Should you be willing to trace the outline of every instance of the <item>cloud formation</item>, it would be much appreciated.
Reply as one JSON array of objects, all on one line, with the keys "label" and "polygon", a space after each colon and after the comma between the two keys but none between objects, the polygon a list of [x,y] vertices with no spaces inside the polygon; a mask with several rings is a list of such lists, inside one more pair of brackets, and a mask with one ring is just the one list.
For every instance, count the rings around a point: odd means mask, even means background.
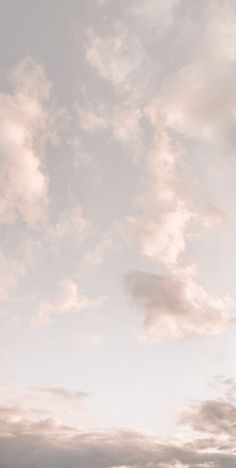
[{"label": "cloud formation", "polygon": [[96,71],[100,77],[110,82],[113,88],[116,93],[123,93],[132,91],[132,85],[135,89],[139,83],[140,86],[140,79],[139,72],[141,72],[144,64],[145,56],[143,48],[135,35],[130,33],[122,26],[117,26],[113,32],[105,37],[103,37],[97,34],[92,30],[88,30],[88,45],[86,51],[86,60]]},{"label": "cloud formation", "polygon": [[80,290],[78,286],[74,281],[70,279],[65,279],[61,285],[62,289],[60,296],[52,301],[46,301],[48,300],[41,301],[37,311],[33,320],[34,325],[46,325],[54,318],[61,315],[65,315],[73,311],[78,311],[91,308],[98,307],[102,306],[104,302],[104,297],[100,297],[96,299],[90,299],[83,294]]},{"label": "cloud formation", "polygon": [[27,223],[34,224],[42,220],[44,216],[48,195],[48,178],[44,170],[42,161],[43,145],[46,133],[47,111],[45,104],[49,95],[49,83],[45,76],[43,68],[39,63],[30,59],[24,59],[16,68],[12,74],[11,80],[14,87],[12,94],[0,93],[0,150],[1,154],[0,173],[0,217],[2,223],[11,223],[20,218]]},{"label": "cloud formation", "polygon": [[138,241],[142,254],[153,260],[160,262],[167,266],[173,266],[178,263],[186,248],[186,243],[191,231],[191,222],[196,218],[197,214],[190,201],[186,199],[179,174],[179,169],[183,156],[179,148],[173,143],[169,134],[155,123],[155,128],[156,136],[154,137],[153,146],[147,157],[147,178],[146,187],[143,193],[139,198],[140,214],[132,215],[127,218],[128,226],[134,234]]},{"label": "cloud formation", "polygon": [[168,338],[180,338],[188,336],[193,336],[214,335],[222,332],[231,324],[235,323],[235,316],[229,313],[229,309],[232,304],[231,298],[219,298],[210,296],[201,285],[198,284],[195,269],[191,268],[187,268],[165,276],[140,272],[132,272],[127,275],[126,280],[126,284],[134,304],[142,310],[145,318],[144,323],[144,334],[143,339],[157,341]]},{"label": "cloud formation", "polygon": [[192,51],[191,59],[168,74],[161,87],[160,91],[150,104],[149,110],[151,114],[160,116],[165,127],[178,132],[188,138],[192,138],[202,141],[206,140],[217,146],[224,144],[230,146],[235,143],[233,132],[235,124],[235,102],[233,78],[235,72],[236,56],[235,37],[236,39],[235,26],[236,11],[233,2],[206,2],[205,15],[202,10],[199,19],[201,26],[201,34],[198,38],[198,47]]},{"label": "cloud formation", "polygon": [[233,448],[222,447],[221,440],[217,437],[214,441],[195,438],[184,441],[177,441],[173,439],[162,440],[154,434],[127,429],[119,430],[84,430],[66,425],[54,418],[35,419],[24,413],[17,406],[9,408],[0,407],[0,434],[1,468],[12,468],[21,465],[25,468],[32,468],[40,464],[60,468],[83,466],[85,468],[125,467],[134,468],[208,468],[229,468],[235,465],[236,459]]}]

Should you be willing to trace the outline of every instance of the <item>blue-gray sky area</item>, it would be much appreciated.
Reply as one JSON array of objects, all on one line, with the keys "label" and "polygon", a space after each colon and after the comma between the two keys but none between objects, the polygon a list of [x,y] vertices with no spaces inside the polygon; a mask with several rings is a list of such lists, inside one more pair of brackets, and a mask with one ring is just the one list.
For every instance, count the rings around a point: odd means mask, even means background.
[{"label": "blue-gray sky area", "polygon": [[235,335],[236,331],[236,243],[235,133],[236,117],[236,2],[228,0],[0,0],[0,373],[0,468],[192,468],[231,468],[235,467],[236,403]]}]

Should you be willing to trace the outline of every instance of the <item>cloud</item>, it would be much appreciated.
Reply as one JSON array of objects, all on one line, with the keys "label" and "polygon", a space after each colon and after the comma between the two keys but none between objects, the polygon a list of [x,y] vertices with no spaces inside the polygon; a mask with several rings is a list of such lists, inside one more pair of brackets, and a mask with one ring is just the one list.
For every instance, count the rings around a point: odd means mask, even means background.
[{"label": "cloud", "polygon": [[[1,468],[11,468],[22,465],[26,468],[32,468],[43,465],[58,468],[76,468],[80,466],[84,468],[210,468],[230,468],[236,464],[235,443],[235,406],[226,399],[204,401],[183,411],[179,423],[186,425],[188,436],[180,436],[160,438],[157,434],[128,428],[118,429],[86,429],[66,424],[56,417],[51,417],[51,411],[41,410],[38,405],[35,409],[31,404],[34,400],[25,396],[24,403],[2,404],[0,408],[0,434]],[[89,396],[83,392],[72,392],[62,387],[31,387],[34,392],[48,395],[59,400],[61,404]]]},{"label": "cloud", "polygon": [[156,112],[157,116],[161,116],[162,123],[169,129],[173,129],[187,137],[212,142],[216,147],[223,143],[229,145],[235,144],[234,132],[235,122],[235,106],[234,79],[236,60],[236,48],[235,43],[236,35],[235,28],[236,10],[233,2],[206,2],[206,10],[202,11],[199,21],[201,25],[201,36],[195,38],[198,42],[198,48],[192,50],[191,59],[168,74],[165,79],[156,97],[150,105],[149,110],[152,115]]},{"label": "cloud", "polygon": [[67,212],[62,214],[58,222],[51,226],[49,230],[49,234],[53,237],[60,238],[66,237],[71,238],[71,236],[76,236],[77,239],[83,240],[86,235],[90,230],[93,224],[85,217],[83,209],[79,206],[73,208]]},{"label": "cloud", "polygon": [[87,262],[92,265],[97,265],[97,266],[101,265],[104,261],[105,257],[109,251],[110,251],[114,244],[112,235],[109,232],[104,234],[100,242],[98,242],[93,251],[87,253],[85,257]]},{"label": "cloud", "polygon": [[188,225],[193,216],[184,203],[180,202],[171,211],[164,211],[158,216],[145,220],[145,217],[131,217],[127,218],[130,229],[136,231],[140,246],[141,253],[152,260],[156,260],[168,266],[176,265],[180,256],[184,253],[186,246],[186,238],[188,235]]},{"label": "cloud", "polygon": [[141,109],[133,103],[125,100],[121,105],[110,108],[107,108],[103,106],[92,106],[91,104],[84,107],[77,105],[77,109],[81,128],[87,132],[94,132],[100,130],[110,130],[114,139],[122,143],[127,143],[131,140],[137,140],[140,144],[141,142],[142,129],[141,131],[140,121],[143,115]]},{"label": "cloud", "polygon": [[222,437],[229,436],[235,438],[236,434],[236,405],[232,402],[222,399],[218,399],[216,400],[211,400],[205,401],[199,406],[197,406],[187,411],[182,416],[181,421],[186,424],[190,425],[195,431],[202,433],[212,434],[213,435]]},{"label": "cloud", "polygon": [[29,416],[23,415],[19,416],[18,408],[12,408],[7,413],[4,408],[0,408],[0,434],[1,468],[12,468],[16,466],[24,466],[24,468],[32,468],[38,465],[59,468],[76,468],[80,466],[84,468],[126,467],[133,468],[213,468],[229,468],[235,465],[236,457],[232,448],[224,448],[218,443],[211,445],[210,439],[202,450],[199,446],[199,439],[194,439],[188,443],[183,440],[178,442],[173,439],[162,441],[154,434],[126,429],[120,430],[84,430],[63,424],[60,420],[53,418],[47,418],[33,419]]},{"label": "cloud", "polygon": [[[225,451],[235,453],[235,446],[236,426],[235,422],[236,418],[235,389],[235,380],[231,378],[225,378],[221,376],[221,383],[224,387],[225,393],[224,397],[202,401],[194,404],[180,413],[179,422],[181,424],[186,425],[198,434],[198,438],[195,442],[195,446],[197,446],[201,449],[217,448],[221,451]],[[230,392],[227,390],[230,386]],[[227,466],[231,467],[230,463]],[[219,380],[217,377],[215,381]]]},{"label": "cloud", "polygon": [[212,335],[221,333],[231,324],[235,322],[235,316],[229,313],[229,309],[232,304],[230,298],[226,297],[222,299],[217,297],[213,297],[208,294],[202,286],[198,284],[196,277],[196,270],[192,268],[188,268],[183,270],[178,270],[170,275],[159,275],[140,272],[133,272],[128,274],[126,278],[127,289],[135,305],[141,309],[144,313],[145,318],[144,325],[144,334],[143,339],[157,341],[164,339],[175,338],[181,338],[191,336],[197,336]]},{"label": "cloud", "polygon": [[74,281],[70,279],[65,279],[62,284],[62,292],[60,296],[52,301],[51,302],[46,300],[41,301],[33,321],[34,325],[45,325],[49,323],[54,317],[68,314],[69,312],[82,310],[90,308],[99,307],[103,305],[104,301],[104,297],[100,297],[96,299],[90,299],[83,294],[80,290],[77,285]]},{"label": "cloud", "polygon": [[230,377],[226,377],[222,375],[217,375],[219,376],[215,376],[213,380],[209,383],[212,388],[216,388],[223,387],[227,400],[232,401],[234,401],[234,399],[236,392],[236,381],[235,379]]},{"label": "cloud", "polygon": [[[138,83],[140,82],[140,72],[142,72],[142,67],[145,67],[145,54],[142,46],[135,35],[129,32],[122,26],[114,25],[113,33],[104,37],[99,36],[92,30],[88,31],[88,44],[86,50],[86,60],[96,71],[99,76],[109,82],[110,82],[115,92],[122,93],[133,90],[131,88],[136,88]],[[144,81],[144,75],[142,74],[141,82]]]},{"label": "cloud", "polygon": [[43,68],[37,61],[27,58],[18,65],[12,74],[12,82],[14,86],[13,94],[0,93],[0,150],[1,154],[0,173],[0,217],[2,223],[11,223],[20,218],[27,223],[34,224],[42,220],[44,216],[48,195],[48,179],[43,167],[42,160],[43,146],[46,133],[47,111],[45,104],[49,95],[49,84],[45,76]]},{"label": "cloud", "polygon": [[188,241],[202,235],[203,229],[218,226],[225,222],[225,215],[218,207],[211,203],[207,203],[205,208],[198,206],[186,189],[186,184],[184,168],[184,161],[187,156],[181,145],[172,136],[170,130],[163,127],[160,114],[153,115],[150,110],[149,117],[153,127],[154,135],[151,150],[147,153],[146,162],[146,176],[144,180],[142,193],[137,196],[136,203],[136,212],[126,217],[126,227],[129,234],[138,244],[141,254],[170,268],[176,267],[181,261],[187,249]]},{"label": "cloud", "polygon": [[32,387],[32,390],[37,393],[41,393],[47,395],[58,398],[60,400],[80,400],[84,398],[86,398],[90,396],[90,394],[82,391],[76,391],[74,392],[63,387]]},{"label": "cloud", "polygon": [[139,23],[147,28],[153,32],[158,35],[165,33],[173,25],[174,19],[174,15],[175,7],[182,2],[179,0],[167,0],[164,2],[160,0],[146,0],[144,3],[143,0],[132,0],[128,5],[128,11],[129,15],[135,19]]},{"label": "cloud", "polygon": [[182,255],[185,251],[187,238],[190,234],[191,221],[196,217],[196,213],[191,204],[185,197],[179,173],[179,168],[182,159],[182,155],[180,151],[173,143],[170,137],[166,131],[157,127],[152,149],[147,156],[147,178],[146,187],[139,199],[140,210],[140,214],[130,216],[126,219],[128,227],[137,239],[142,253],[153,260],[159,261],[168,266],[176,265]]}]

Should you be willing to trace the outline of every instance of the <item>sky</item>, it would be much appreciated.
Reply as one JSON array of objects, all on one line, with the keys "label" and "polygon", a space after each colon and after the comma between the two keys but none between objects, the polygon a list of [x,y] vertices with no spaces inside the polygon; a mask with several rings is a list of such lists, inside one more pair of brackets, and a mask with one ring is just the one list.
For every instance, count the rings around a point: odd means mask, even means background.
[{"label": "sky", "polygon": [[236,115],[236,3],[232,0],[43,0],[0,0],[0,439],[0,468],[232,468],[236,466],[236,369],[234,363],[236,348],[236,243],[235,135]]}]

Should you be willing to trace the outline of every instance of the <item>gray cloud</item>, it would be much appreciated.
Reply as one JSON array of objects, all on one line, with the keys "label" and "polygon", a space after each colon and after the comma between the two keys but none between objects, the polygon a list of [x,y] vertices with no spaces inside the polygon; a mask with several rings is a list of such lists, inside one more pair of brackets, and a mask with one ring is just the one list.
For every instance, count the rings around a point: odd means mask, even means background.
[{"label": "gray cloud", "polygon": [[168,338],[198,335],[211,335],[219,333],[225,330],[236,319],[228,311],[230,303],[228,298],[221,299],[212,297],[196,282],[196,270],[189,268],[182,270],[178,270],[171,275],[156,275],[138,271],[129,273],[126,277],[126,283],[127,289],[133,301],[134,305],[138,306],[144,313],[145,319],[144,324],[146,339],[157,340]]},{"label": "gray cloud", "polygon": [[202,432],[219,436],[228,436],[235,437],[236,433],[236,405],[232,402],[222,399],[213,400],[205,401],[199,406],[194,408],[186,413],[182,418],[182,422],[190,424],[195,431]]},{"label": "gray cloud", "polygon": [[84,468],[104,468],[117,467],[144,468],[177,468],[181,466],[188,468],[232,467],[236,461],[236,457],[233,453],[229,453],[216,449],[210,450],[210,447],[203,451],[198,448],[197,443],[193,441],[191,445],[185,444],[178,444],[173,441],[165,442],[161,441],[154,435],[131,430],[101,431],[86,431],[63,425],[51,418],[34,422],[25,419],[17,420],[5,417],[0,408],[0,432],[1,468],[12,468],[16,466],[24,466],[24,468],[32,468],[43,465],[58,468],[76,468],[80,466]]}]

